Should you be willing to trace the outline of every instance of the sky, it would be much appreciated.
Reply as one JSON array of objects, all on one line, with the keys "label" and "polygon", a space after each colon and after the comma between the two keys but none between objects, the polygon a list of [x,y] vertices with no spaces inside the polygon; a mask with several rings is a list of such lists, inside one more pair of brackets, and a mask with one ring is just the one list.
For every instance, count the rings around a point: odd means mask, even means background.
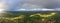
[{"label": "sky", "polygon": [[13,11],[14,10],[27,9],[25,10],[36,9],[50,9],[48,8],[53,9],[59,9],[60,5],[59,6],[60,2],[59,4],[60,0],[0,0],[0,9],[11,10]]},{"label": "sky", "polygon": [[0,16],[5,14],[1,14],[3,13],[7,13],[4,11],[60,11],[60,0],[0,0]]}]

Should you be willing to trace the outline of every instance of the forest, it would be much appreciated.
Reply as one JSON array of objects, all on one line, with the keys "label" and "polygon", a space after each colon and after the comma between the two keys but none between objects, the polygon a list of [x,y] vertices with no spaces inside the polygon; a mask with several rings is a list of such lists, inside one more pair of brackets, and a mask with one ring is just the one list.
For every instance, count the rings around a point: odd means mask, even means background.
[{"label": "forest", "polygon": [[1,20],[0,23],[60,23],[60,12],[58,11],[5,11],[7,12],[2,14],[4,15],[1,15],[0,20]]}]

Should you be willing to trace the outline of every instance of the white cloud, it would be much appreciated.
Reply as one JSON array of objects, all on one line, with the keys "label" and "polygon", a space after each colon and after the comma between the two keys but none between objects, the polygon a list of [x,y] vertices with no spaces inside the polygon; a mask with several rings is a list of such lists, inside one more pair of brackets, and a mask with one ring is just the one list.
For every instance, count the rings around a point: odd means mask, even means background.
[{"label": "white cloud", "polygon": [[[11,9],[15,7],[17,7],[14,9],[18,8],[17,9],[21,8],[30,9],[36,9],[34,8],[39,9],[37,8],[43,9],[47,9],[45,8],[47,5],[51,5],[51,6],[56,2],[58,1],[52,0],[3,0],[1,1],[0,4],[0,10],[2,8],[7,9]],[[1,4],[2,1],[4,2],[2,3]],[[21,5],[20,6],[20,4],[21,4]]]},{"label": "white cloud", "polygon": [[43,9],[43,7],[44,6],[40,5],[41,6],[32,4],[25,3],[22,7],[22,8],[27,9],[39,9],[37,8]]}]

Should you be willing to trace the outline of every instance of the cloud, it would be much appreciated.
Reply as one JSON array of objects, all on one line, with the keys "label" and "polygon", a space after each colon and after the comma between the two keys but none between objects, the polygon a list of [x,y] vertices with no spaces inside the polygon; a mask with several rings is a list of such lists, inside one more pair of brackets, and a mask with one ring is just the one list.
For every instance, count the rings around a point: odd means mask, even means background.
[{"label": "cloud", "polygon": [[44,7],[42,6],[40,6],[32,4],[25,3],[22,7],[23,8],[28,9],[32,9],[36,8],[36,9],[40,8],[40,9]]},{"label": "cloud", "polygon": [[[46,9],[46,7],[50,8],[47,6],[51,6],[52,9],[53,6],[56,7],[56,2],[58,1],[54,0],[1,0],[0,4],[2,1],[4,3],[4,7],[3,8],[11,10],[15,9],[16,10],[21,8],[30,9],[34,9],[34,8],[38,9],[38,8],[42,9]],[[1,8],[1,7],[0,6],[0,8]]]}]

